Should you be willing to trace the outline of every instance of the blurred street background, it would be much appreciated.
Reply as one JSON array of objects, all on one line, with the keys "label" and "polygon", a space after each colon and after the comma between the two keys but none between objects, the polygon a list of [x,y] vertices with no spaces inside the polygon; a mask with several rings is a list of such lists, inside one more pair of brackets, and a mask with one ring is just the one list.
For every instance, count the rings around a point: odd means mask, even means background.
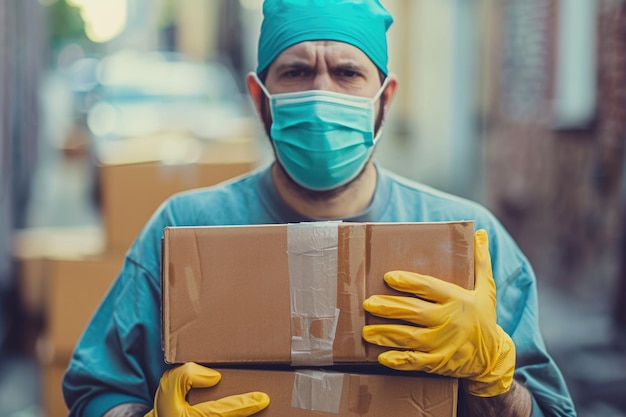
[{"label": "blurred street background", "polygon": [[[0,0],[0,417],[53,417],[66,415],[60,392],[60,378],[76,340],[119,267],[124,252],[147,217],[166,196],[181,189],[212,184],[245,172],[270,160],[267,142],[255,118],[243,84],[244,75],[255,68],[256,44],[261,18],[261,0]],[[563,371],[581,417],[626,417],[626,62],[626,0],[382,0],[396,18],[389,35],[390,67],[400,78],[400,91],[389,115],[376,157],[380,164],[404,176],[483,203],[498,216],[533,263],[538,278],[541,327],[548,349]]]}]

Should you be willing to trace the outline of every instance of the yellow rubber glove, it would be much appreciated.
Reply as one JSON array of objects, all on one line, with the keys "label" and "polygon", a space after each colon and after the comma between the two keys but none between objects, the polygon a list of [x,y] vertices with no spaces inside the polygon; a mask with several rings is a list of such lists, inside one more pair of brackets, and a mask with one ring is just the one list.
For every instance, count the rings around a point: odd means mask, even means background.
[{"label": "yellow rubber glove", "polygon": [[388,367],[400,370],[413,370],[466,379],[465,388],[472,396],[491,397],[507,392],[512,385],[515,366],[515,346],[511,339],[496,322],[496,290],[493,278],[486,231],[481,229],[474,234],[475,280],[475,290],[467,290],[455,285],[429,276],[403,271],[388,272],[384,278],[387,284],[397,290],[413,294],[414,296],[391,296],[373,295],[362,303],[367,312],[385,318],[403,320],[413,325],[393,324],[366,325],[361,334],[366,341],[382,346],[405,349],[388,351],[379,355],[379,362]]},{"label": "yellow rubber glove", "polygon": [[245,417],[255,414],[268,406],[269,398],[267,394],[259,392],[254,392],[226,397],[215,401],[209,401],[191,406],[186,400],[186,395],[191,388],[211,387],[216,385],[221,380],[221,374],[215,370],[193,363],[188,363],[166,371],[162,377],[154,401],[154,408],[144,416],[147,417]]}]

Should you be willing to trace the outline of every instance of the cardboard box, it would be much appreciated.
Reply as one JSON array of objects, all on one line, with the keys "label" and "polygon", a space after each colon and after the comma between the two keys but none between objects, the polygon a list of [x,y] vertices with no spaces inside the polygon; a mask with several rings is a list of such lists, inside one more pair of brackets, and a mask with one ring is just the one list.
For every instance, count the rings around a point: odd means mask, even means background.
[{"label": "cardboard box", "polygon": [[122,268],[124,257],[122,253],[111,253],[92,257],[86,257],[78,259],[47,259],[45,268],[47,276],[46,281],[46,307],[44,336],[38,342],[37,353],[41,360],[48,362],[69,359],[79,338],[105,295]]},{"label": "cardboard box", "polygon": [[210,186],[249,172],[256,167],[257,159],[256,150],[252,142],[246,141],[223,143],[203,143],[185,136],[175,135],[171,136],[125,139],[115,142],[99,150],[98,157],[98,171],[102,217],[106,229],[107,247],[126,250],[160,204],[175,193],[195,188]]},{"label": "cardboard box", "polygon": [[68,362],[52,362],[50,363],[40,363],[40,367],[41,379],[40,377],[41,387],[42,417],[54,417],[67,416],[69,411],[65,403],[62,391],[62,381]]},{"label": "cardboard box", "polygon": [[473,288],[473,221],[444,223],[346,223],[328,222],[285,225],[174,227],[164,229],[162,273],[163,303],[163,346],[166,362],[181,363],[190,361],[211,364],[281,364],[322,366],[345,363],[377,363],[377,355],[385,349],[362,341],[361,330],[364,325],[384,320],[365,313],[361,305],[368,296],[376,294],[407,295],[390,289],[382,279],[386,272],[396,269],[420,272],[469,288]]},{"label": "cardboard box", "polygon": [[296,417],[321,417],[331,415],[345,417],[381,417],[385,416],[422,417],[456,417],[457,404],[458,380],[449,378],[439,377],[384,375],[372,375],[315,370],[282,371],[260,370],[218,369],[222,376],[221,382],[212,388],[192,389],[188,396],[190,404],[219,399],[231,395],[255,391],[266,392],[270,398],[270,406],[254,416],[263,417],[285,416]]},{"label": "cardboard box", "polygon": [[32,317],[41,317],[44,313],[47,290],[47,272],[46,268],[48,259],[77,259],[102,253],[105,247],[104,230],[98,226],[80,226],[78,227],[42,227],[22,229],[15,233],[13,241],[13,256],[16,261],[18,276],[18,285],[22,305],[26,313]]}]

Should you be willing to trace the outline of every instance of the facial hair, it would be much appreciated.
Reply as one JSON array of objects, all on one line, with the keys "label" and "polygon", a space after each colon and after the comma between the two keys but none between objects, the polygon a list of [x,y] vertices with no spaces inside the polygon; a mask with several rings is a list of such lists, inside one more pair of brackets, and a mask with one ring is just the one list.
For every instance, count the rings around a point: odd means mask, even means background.
[{"label": "facial hair", "polygon": [[[356,177],[347,183],[335,188],[328,190],[313,190],[303,187],[294,180],[285,169],[280,162],[277,156],[273,139],[271,139],[271,130],[272,120],[269,108],[269,101],[265,96],[261,103],[260,110],[262,120],[266,134],[270,141],[274,155],[275,163],[284,175],[282,176],[286,179],[285,184],[290,190],[298,195],[301,199],[312,202],[319,202],[332,200],[340,195],[347,189],[357,182],[363,175],[371,160],[372,156],[370,157]],[[384,107],[384,95],[381,95],[379,101],[380,105],[374,128],[375,136],[379,131],[383,123],[385,114]]]}]

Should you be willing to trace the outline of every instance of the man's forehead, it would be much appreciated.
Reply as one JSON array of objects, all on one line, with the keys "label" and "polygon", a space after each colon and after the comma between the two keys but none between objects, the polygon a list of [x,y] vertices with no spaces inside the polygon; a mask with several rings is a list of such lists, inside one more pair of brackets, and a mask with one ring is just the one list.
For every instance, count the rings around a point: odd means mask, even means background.
[{"label": "man's forehead", "polygon": [[322,57],[327,60],[338,63],[342,62],[347,63],[351,63],[355,65],[368,66],[375,68],[374,64],[365,53],[358,48],[345,42],[320,40],[321,41],[306,41],[291,46],[282,51],[273,62],[271,66],[284,65],[291,63],[305,63],[316,60]]}]

